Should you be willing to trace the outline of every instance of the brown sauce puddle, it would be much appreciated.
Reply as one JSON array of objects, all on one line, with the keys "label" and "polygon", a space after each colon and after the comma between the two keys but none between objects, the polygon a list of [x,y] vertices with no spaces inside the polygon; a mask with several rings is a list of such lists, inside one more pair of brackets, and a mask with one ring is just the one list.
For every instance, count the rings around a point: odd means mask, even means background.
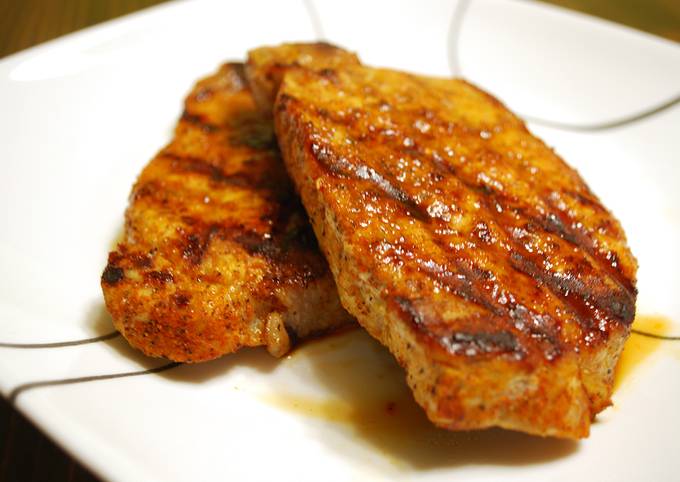
[{"label": "brown sauce puddle", "polygon": [[[519,465],[543,462],[567,456],[577,450],[578,443],[554,439],[545,439],[507,430],[495,429],[466,432],[454,432],[434,427],[414,400],[406,384],[403,371],[386,349],[362,331],[358,329],[304,345],[285,361],[291,371],[304,373],[303,380],[321,388],[322,394],[302,395],[284,386],[272,386],[270,391],[258,397],[268,405],[322,422],[317,438],[347,455],[348,442],[352,448],[367,448],[373,453],[379,453],[394,467],[424,469],[476,464]],[[310,430],[314,430],[319,424],[310,424]]]},{"label": "brown sauce puddle", "polygon": [[[422,410],[415,402],[404,380],[403,371],[386,350],[360,329],[344,332],[303,345],[286,361],[294,366],[299,362],[306,363],[314,382],[318,382],[328,392],[326,396],[310,396],[293,393],[282,387],[262,396],[263,401],[285,411],[328,422],[349,434],[354,442],[358,440],[377,450],[395,465],[426,468],[484,463],[508,465],[520,465],[548,461],[569,455],[578,449],[578,444],[570,441],[536,437],[516,432],[498,429],[467,432],[453,432],[437,428],[427,419]],[[617,368],[615,390],[630,380],[637,369],[661,344],[669,342],[633,333],[627,343]],[[633,325],[634,329],[659,335],[667,335],[672,323],[665,318],[656,316],[638,316]],[[319,438],[328,439],[322,431]]]},{"label": "brown sauce puddle", "polygon": [[[617,366],[614,383],[614,391],[616,391],[631,379],[639,366],[664,343],[673,343],[661,339],[646,336],[633,332],[627,341]],[[663,336],[668,335],[672,324],[667,318],[660,316],[637,315],[631,329],[651,334]]]}]

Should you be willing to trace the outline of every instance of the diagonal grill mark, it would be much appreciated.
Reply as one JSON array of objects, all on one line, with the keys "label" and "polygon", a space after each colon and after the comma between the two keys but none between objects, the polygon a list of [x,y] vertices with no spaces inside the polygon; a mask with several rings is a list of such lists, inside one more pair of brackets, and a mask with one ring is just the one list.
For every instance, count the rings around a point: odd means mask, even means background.
[{"label": "diagonal grill mark", "polygon": [[[467,179],[465,175],[460,174],[455,168],[441,159],[416,147],[419,157],[429,159],[435,167],[444,172],[453,175],[463,186],[476,193],[487,203],[487,210],[495,216],[500,213],[493,209],[489,208],[489,202],[486,200],[490,198],[502,208],[504,213],[511,210],[509,202],[508,196],[485,185]],[[582,233],[572,229],[569,225],[562,220],[560,216],[560,212],[555,213],[551,212],[546,218],[532,214],[528,214],[525,206],[522,206],[521,214],[528,220],[533,222],[538,225],[545,231],[552,234],[556,234],[562,239],[571,244],[587,252],[594,258],[592,240]],[[554,208],[553,204],[547,203],[550,206]]]},{"label": "diagonal grill mark", "polygon": [[[474,332],[466,331],[454,331],[451,335],[439,337],[439,342],[445,344],[447,349],[453,351],[454,353],[459,351],[454,345],[471,347],[483,353],[506,352],[513,352],[523,358],[524,353],[520,346],[516,337],[512,332],[505,330],[497,332],[488,332],[478,331]],[[410,299],[401,296],[397,296],[393,298],[400,312],[407,317],[409,321],[414,323],[418,326],[427,323],[426,319],[423,315],[414,305]]]},{"label": "diagonal grill mark", "polygon": [[[575,314],[580,324],[586,324],[591,318],[587,315],[590,310],[585,304],[585,301],[575,297],[573,293],[569,295],[565,295],[564,290],[560,287],[552,274],[541,271],[535,261],[531,261],[521,258],[525,263],[518,264],[517,253],[510,254],[510,262],[512,267],[521,273],[526,275],[535,280],[540,280],[556,298],[556,302],[571,308],[571,312]],[[506,311],[509,316],[514,319],[517,315],[517,306],[506,305],[505,307],[498,308],[496,303],[487,297],[480,305],[487,308],[490,303],[493,307],[491,311],[498,315],[500,311]],[[511,236],[506,236],[505,241],[513,245],[517,251],[525,251],[522,245],[514,240]],[[523,306],[529,316],[533,318],[544,316]],[[485,210],[489,210],[487,199],[482,197],[480,200],[484,204]],[[498,248],[487,245],[487,249],[494,249],[498,252]],[[504,253],[498,253],[501,258],[507,255]],[[473,262],[473,267],[479,268]],[[458,264],[464,268],[464,264]]]},{"label": "diagonal grill mark", "polygon": [[189,234],[186,238],[186,242],[183,248],[182,253],[183,258],[187,260],[196,266],[200,264],[213,239],[224,231],[219,225],[213,225],[208,226],[204,231],[198,234],[194,233]]},{"label": "diagonal grill mark", "polygon": [[429,277],[443,283],[459,296],[485,309],[496,316],[507,316],[513,320],[521,316],[520,311],[533,318],[542,317],[542,315],[518,303],[511,302],[501,305],[484,291],[477,289],[474,283],[481,283],[485,278],[482,270],[471,260],[466,260],[472,265],[467,267],[461,258],[456,265],[458,273],[449,272],[445,267],[431,261],[420,264],[422,271]]},{"label": "diagonal grill mark", "polygon": [[506,240],[515,248],[510,257],[511,264],[513,268],[535,279],[539,280],[563,303],[571,308],[571,312],[575,315],[581,324],[590,328],[593,308],[599,308],[628,325],[634,320],[634,296],[624,288],[616,279],[612,279],[621,290],[617,292],[613,290],[608,290],[601,296],[590,296],[591,292],[584,283],[576,279],[571,280],[562,278],[559,273],[541,269],[541,261],[540,257],[530,252],[507,231],[512,228],[503,226],[500,222],[502,230],[506,233]]},{"label": "diagonal grill mark", "polygon": [[[593,307],[588,305],[588,298],[583,287],[578,287],[579,283],[572,283],[568,285],[561,283],[558,277],[551,273],[541,270],[535,261],[523,255],[518,252],[514,252],[511,256],[511,264],[514,269],[531,277],[539,281],[551,291],[562,304],[566,305],[571,313],[574,314],[579,324],[586,330],[591,330],[595,327],[593,323],[594,318],[592,315]],[[512,243],[518,250],[522,249],[520,243]],[[616,318],[623,318],[621,315]]]},{"label": "diagonal grill mark", "polygon": [[[550,226],[548,220],[528,214],[524,208],[520,214],[527,220],[532,220],[545,231],[556,235],[567,242],[590,254],[596,264],[593,268],[599,267],[624,292],[620,295],[614,295],[592,300],[593,304],[627,323],[632,322],[634,311],[629,308],[635,304],[631,301],[634,296],[629,288],[630,282],[625,284],[620,281],[622,274],[617,271],[615,276],[611,275],[612,268],[598,256],[594,255],[592,245],[588,243],[589,239],[580,233],[573,232],[562,222],[559,226]],[[400,202],[410,211],[420,214],[422,220],[431,221],[432,217],[406,192],[390,183],[382,174],[367,166],[356,166],[340,156],[333,155],[329,149],[313,144],[312,149],[316,159],[331,173],[345,177],[354,177],[371,182],[392,198]],[[587,293],[582,289],[567,291],[553,273],[545,273],[536,262],[522,258],[523,263],[512,262],[514,268],[535,279],[539,279],[556,297],[562,303],[570,307],[570,311],[575,314],[581,325],[590,327],[592,308],[588,306]],[[478,194],[490,216],[496,223],[500,214],[489,208],[489,200],[492,199],[507,207],[507,199],[502,194],[467,179],[449,165],[415,147],[419,157],[429,159],[434,167],[451,175],[466,188]],[[473,289],[471,283],[456,282],[452,276],[442,278],[440,273],[425,269],[425,272],[443,282],[458,295],[492,311],[496,309],[490,301]],[[508,242],[517,248],[523,248],[520,244],[507,235]]]},{"label": "diagonal grill mark", "polygon": [[[505,235],[505,241],[513,246],[514,250],[510,257],[510,261],[513,268],[543,283],[556,297],[560,302],[569,307],[581,325],[590,329],[593,308],[599,308],[628,324],[632,323],[635,305],[633,295],[615,279],[609,276],[615,284],[621,288],[621,292],[605,296],[590,297],[585,284],[577,280],[567,280],[560,278],[559,274],[541,268],[541,260],[537,255],[530,252],[508,232],[513,228],[502,222],[498,222],[499,227]],[[535,220],[540,227],[549,232],[540,221],[523,210],[521,214],[527,220],[531,221]],[[495,192],[490,190],[489,197],[480,198],[486,205],[487,210],[491,211],[488,207],[488,200]],[[494,217],[505,217],[505,214],[495,213]],[[579,248],[584,249],[583,245],[575,244]],[[597,266],[592,266],[597,275]],[[588,303],[592,303],[592,307],[588,307]],[[598,263],[598,258],[592,257]],[[504,208],[503,213],[509,212]],[[563,238],[559,233],[554,233]]]},{"label": "diagonal grill mark", "polygon": [[[368,166],[355,166],[342,157],[335,156],[326,148],[313,144],[312,149],[316,159],[331,173],[345,177],[354,177],[371,182],[392,198],[404,204],[409,210],[419,214],[429,222],[432,218],[415,200],[402,190],[390,184],[384,176]],[[552,273],[546,273],[540,269],[535,261],[524,260],[523,263],[512,263],[515,268],[531,277],[542,281],[560,302],[570,307],[570,311],[575,314],[582,325],[589,326],[592,308],[588,307],[583,290],[576,291],[582,299],[574,295],[574,291],[568,294]],[[458,295],[495,313],[498,309],[489,299],[478,292],[470,281],[465,282],[455,279],[453,275],[442,277],[442,273],[426,268],[422,270],[430,277],[443,282]],[[499,214],[488,206],[490,198],[504,200],[503,195],[461,177],[452,167],[417,149],[420,156],[431,160],[434,166],[450,174],[468,189],[479,194],[480,201],[484,203],[486,209],[495,221]],[[594,300],[597,305],[628,323],[632,321],[632,310],[626,308],[632,303],[625,303],[634,296],[614,277],[614,282],[621,287],[627,300],[620,300],[620,296],[605,300]],[[579,236],[553,230],[550,232],[588,252],[588,247]],[[547,232],[546,220],[529,215],[525,212],[521,212],[525,218],[534,220]],[[507,241],[518,248],[522,248],[520,244],[508,236]],[[592,256],[596,262],[602,263],[601,259]]]},{"label": "diagonal grill mark", "polygon": [[[175,153],[167,147],[157,156],[162,159],[168,159],[172,164],[173,174],[182,173],[189,173],[204,176],[212,182],[217,183],[220,189],[226,186],[260,191],[265,195],[273,196],[275,201],[280,204],[285,205],[289,202],[292,193],[285,181],[276,176],[264,176],[258,177],[259,173],[250,173],[246,171],[239,171],[227,174],[224,169],[213,164],[208,160],[202,157]],[[134,195],[147,195],[154,190],[148,191],[147,186],[156,181],[148,181],[134,188]]]},{"label": "diagonal grill mark", "polygon": [[[609,290],[605,295],[592,297],[585,284],[577,280],[570,280],[562,279],[559,273],[541,269],[541,260],[537,254],[533,254],[514,238],[511,232],[512,228],[509,223],[498,222],[498,226],[506,235],[505,240],[515,248],[510,258],[513,268],[533,278],[542,281],[557,298],[570,307],[581,323],[588,323],[593,308],[599,308],[628,324],[632,323],[634,316],[634,294],[637,290],[633,287],[633,293],[615,277],[611,276],[610,269],[603,269],[603,262],[606,268],[611,267],[598,256],[591,256],[595,264],[588,263],[597,275],[597,268],[607,273],[609,278],[621,291]],[[487,211],[492,213],[494,218],[507,218],[508,206],[502,202],[507,198],[501,193],[470,184],[463,179],[459,180],[470,189],[478,189],[482,195],[480,199]],[[556,234],[562,239],[591,254],[587,243],[590,239],[572,242],[564,236],[570,236],[561,231],[556,232],[548,227],[544,218],[528,215],[525,208],[515,212],[523,216],[526,221],[532,221],[548,233]],[[502,205],[502,214],[489,208],[489,198]],[[589,308],[588,303],[594,305]],[[580,298],[574,295],[578,294]]]},{"label": "diagonal grill mark", "polygon": [[[588,253],[595,264],[593,268],[605,272],[611,281],[621,288],[623,295],[612,299],[612,306],[604,306],[610,309],[615,308],[614,312],[627,323],[631,323],[634,315],[634,297],[637,291],[630,281],[619,271],[613,268],[594,247],[591,239],[584,234],[570,229],[559,217],[547,219],[527,213],[527,209],[522,209],[518,214],[542,228],[546,233],[555,234],[565,241]],[[434,166],[454,176],[462,185],[470,190],[479,194],[480,201],[484,203],[487,210],[493,219],[506,217],[505,213],[509,211],[507,196],[499,192],[482,185],[471,182],[460,174],[450,165],[418,149],[419,156],[431,160]],[[538,269],[539,264],[532,260],[535,269],[528,271],[522,268],[522,272],[534,277],[539,276],[559,299],[562,298],[579,313],[584,314],[583,300],[577,300],[572,296],[565,296],[562,288],[552,273]],[[503,212],[499,213],[488,206],[490,198],[502,207]],[[515,241],[512,236],[508,236],[507,241],[517,248],[525,252],[521,244]],[[498,223],[503,231],[507,231],[504,223]],[[582,297],[585,293],[579,293]],[[624,300],[615,298],[626,298]]]},{"label": "diagonal grill mark", "polygon": [[[453,273],[443,266],[432,261],[419,264],[422,272],[432,279],[442,283],[458,296],[481,307],[495,316],[504,317],[517,321],[524,320],[527,316],[533,319],[544,319],[544,315],[536,312],[519,303],[513,301],[506,304],[500,304],[484,291],[477,289],[475,282],[479,283],[484,279],[483,270],[472,261],[468,260],[473,266],[465,266],[465,263],[460,259],[456,266],[460,273]],[[530,329],[530,336],[539,335],[544,342],[548,343],[551,347],[544,352],[551,360],[560,353],[560,349],[554,335],[548,326],[547,330]],[[420,315],[414,317],[415,310],[411,307],[407,312],[416,323],[423,321]],[[525,332],[521,328],[519,332]]]},{"label": "diagonal grill mark", "polygon": [[[547,217],[541,217],[527,212],[527,207],[523,205],[520,214],[528,221],[538,226],[547,233],[556,235],[561,239],[587,253],[594,263],[590,263],[594,268],[606,273],[611,280],[624,291],[627,297],[633,299],[637,291],[632,282],[620,271],[612,267],[603,254],[596,250],[592,239],[585,233],[572,228],[562,218],[562,212],[550,212]],[[471,185],[461,178],[461,181],[472,189],[476,187],[500,205],[505,213],[510,210],[507,201],[507,196],[495,190],[484,189],[480,186]],[[550,207],[554,207],[551,203],[547,202]]]},{"label": "diagonal grill mark", "polygon": [[196,126],[202,130],[207,133],[216,132],[220,130],[220,126],[209,122],[205,120],[201,115],[193,114],[185,110],[181,116],[180,120]]},{"label": "diagonal grill mark", "polygon": [[[368,166],[355,166],[342,157],[335,156],[326,149],[313,145],[315,157],[325,167],[334,174],[346,177],[357,177],[361,179],[370,181],[388,195],[420,214],[429,222],[431,217],[425,214],[414,198],[398,187],[393,185],[380,173]],[[593,248],[586,242],[590,239],[582,233],[572,232],[567,225],[550,226],[549,220],[537,218],[538,224],[546,231],[552,232],[567,242],[575,244],[585,252],[593,253]],[[551,273],[545,273],[536,267],[529,273],[527,269],[522,270],[528,274],[541,274],[544,282],[554,292],[559,292],[558,299],[565,300],[564,291]],[[618,314],[625,319],[630,318],[625,307],[626,303],[615,300],[605,307]],[[454,177],[472,190],[479,191],[483,194],[482,198],[487,200],[496,193],[489,190],[483,190],[481,186],[466,182],[454,173]],[[625,291],[629,299],[633,297],[634,289],[629,289],[631,283],[620,282],[621,274],[617,272],[608,276]],[[571,305],[579,305],[575,311],[583,314],[582,305],[587,305],[587,300],[583,293],[579,293],[585,299],[569,300]],[[601,259],[591,255],[595,265],[603,265]],[[601,271],[610,271],[603,266],[599,266]],[[464,286],[456,286],[459,293]],[[480,301],[479,296],[475,296],[476,301]],[[468,297],[471,290],[462,290],[467,291]],[[492,220],[498,216],[492,215]]]},{"label": "diagonal grill mark", "polygon": [[27,349],[57,348],[89,344],[107,340],[114,338],[121,334],[117,331],[96,337],[77,340],[59,342],[37,343],[12,343],[0,342],[0,348]]},{"label": "diagonal grill mark", "polygon": [[235,243],[251,255],[262,256],[277,264],[286,262],[286,256],[291,250],[300,249],[306,249],[310,246],[316,246],[316,241],[311,232],[311,228],[304,225],[296,229],[286,230],[289,218],[296,213],[286,211],[274,225],[269,233],[263,233],[238,226],[227,226],[216,224],[203,224],[196,220],[190,218],[185,220],[193,229],[191,233],[185,237],[182,247],[182,254],[185,259],[196,265],[200,264],[214,239],[218,239]]},{"label": "diagonal grill mark", "polygon": [[[547,218],[528,213],[526,209],[522,209],[520,214],[528,221],[538,226],[546,233],[556,235],[561,239],[587,253],[589,257],[588,261],[595,271],[604,272],[610,280],[619,287],[630,303],[634,306],[634,298],[637,291],[630,280],[620,271],[615,269],[611,265],[600,252],[596,250],[592,240],[587,234],[570,228],[559,216],[551,212]],[[503,212],[508,212],[507,199],[502,193],[492,190],[487,194],[503,208]],[[513,239],[513,244],[521,248],[523,247]],[[500,216],[501,212],[495,215]]]},{"label": "diagonal grill mark", "polygon": [[500,309],[489,297],[475,288],[474,282],[476,277],[472,272],[474,269],[467,267],[461,262],[457,263],[456,267],[458,272],[453,272],[449,270],[444,266],[431,260],[427,261],[418,259],[418,264],[421,269],[429,278],[442,283],[456,295],[481,307],[495,315],[501,315],[504,310]]},{"label": "diagonal grill mark", "polygon": [[161,366],[145,370],[110,374],[79,377],[63,379],[39,381],[22,384],[11,390],[8,396],[8,400],[11,405],[14,405],[17,398],[20,394],[28,390],[36,388],[52,386],[57,386],[82,383],[96,381],[131,377],[162,372],[179,366],[182,363],[172,362]]},{"label": "diagonal grill mark", "polygon": [[173,167],[177,166],[180,169],[184,171],[202,175],[209,177],[212,181],[241,187],[246,186],[261,187],[256,185],[243,173],[227,174],[220,168],[212,164],[205,159],[198,157],[187,155],[180,155],[166,149],[161,153],[161,157],[167,158],[176,163]]},{"label": "diagonal grill mark", "polygon": [[[600,271],[604,271],[615,284],[621,288],[622,293],[590,300],[596,307],[603,309],[628,324],[632,322],[634,315],[634,287],[633,292],[627,287],[632,285],[627,279],[625,284],[620,281],[622,274],[615,270],[618,276],[611,276],[612,267],[598,256],[592,255],[592,245],[588,245],[589,238],[585,238],[579,233],[570,233],[568,228],[562,223],[563,230],[551,229],[548,225],[548,220],[535,216],[529,215],[524,208],[520,214],[527,220],[533,221],[545,231],[551,233],[556,234],[561,238],[588,253],[596,264],[593,268],[599,267]],[[561,303],[569,306],[581,324],[589,325],[591,309],[587,303],[587,293],[582,289],[572,290],[566,293],[563,284],[553,273],[542,271],[535,259],[530,261],[522,257],[523,263],[517,263],[516,259],[511,261],[514,268],[533,278],[542,281]],[[501,228],[503,232],[507,231],[504,223],[497,223],[498,216],[505,217],[508,211],[507,198],[503,194],[471,181],[460,174],[453,167],[434,156],[422,151],[416,145],[415,149],[421,159],[429,159],[434,167],[447,174],[451,175],[466,188],[479,195],[479,199],[484,205],[486,210]],[[490,208],[490,199],[503,206],[503,215]],[[517,249],[524,251],[523,246],[511,237],[506,235],[506,240]],[[577,292],[581,298],[574,296]],[[480,304],[488,308],[485,304]]]},{"label": "diagonal grill mark", "polygon": [[[599,131],[631,124],[671,108],[680,103],[680,94],[667,101],[642,112],[609,122],[587,125],[577,125],[558,122],[524,115],[520,115],[530,122],[542,124],[546,126],[565,130],[580,131]],[[450,21],[447,39],[448,43],[448,57],[450,69],[453,75],[462,76],[462,70],[459,62],[460,36],[466,14],[471,2],[470,0],[461,0],[454,12]],[[624,288],[632,298],[637,291],[632,282],[610,266],[606,261],[602,261],[598,256],[593,256],[590,250],[592,257],[598,261],[601,266],[606,266],[610,275],[614,273],[613,280]],[[641,335],[664,339],[676,340],[676,337],[665,337],[635,330],[631,330]],[[543,222],[538,224],[547,230]],[[565,240],[572,242],[569,238],[561,236]]]},{"label": "diagonal grill mark", "polygon": [[[334,156],[325,148],[313,145],[315,156],[325,167],[333,173],[348,177],[352,176],[346,172],[353,168],[354,177],[370,181],[379,187],[391,197],[396,199],[416,213],[420,213],[427,221],[431,221],[433,217],[410,196],[402,190],[389,184],[383,176],[373,169],[366,166],[357,167],[340,157]],[[553,274],[542,272],[534,260],[530,265],[535,269],[527,269],[526,262],[519,266],[514,262],[514,267],[530,277],[541,280],[562,304],[567,304],[582,324],[587,322],[591,317],[585,300],[578,299],[572,294],[566,295],[563,288]],[[498,309],[489,299],[478,292],[468,277],[471,273],[467,272],[464,266],[460,265],[456,267],[466,274],[463,280],[458,280],[453,273],[443,277],[443,271],[430,269],[425,266],[420,266],[428,276],[443,282],[458,295],[492,312],[498,313]],[[478,194],[481,201],[493,220],[499,216],[496,211],[489,208],[489,199],[500,200],[505,198],[501,194],[465,179],[451,166],[415,147],[419,157],[431,160],[434,167],[451,175],[466,188]],[[625,310],[626,304],[615,299],[613,303],[621,309],[614,310],[609,304],[604,306],[611,311],[625,311],[619,317],[632,322],[631,310]],[[575,235],[570,237],[564,233],[551,231],[564,240],[566,235],[581,249],[588,251],[586,245],[578,242],[581,238]],[[535,220],[544,230],[548,231],[545,220],[522,213],[525,218]],[[507,241],[520,249],[520,244],[508,236]],[[361,169],[367,170],[371,175],[362,175]],[[629,299],[633,296],[626,290],[625,294]],[[624,292],[626,287],[620,286]],[[581,291],[580,295],[585,297]]]},{"label": "diagonal grill mark", "polygon": [[[590,289],[582,280],[565,278],[559,273],[540,269],[540,259],[536,255],[529,252],[521,244],[512,240],[516,250],[511,256],[514,268],[542,281],[554,294],[563,299],[583,318],[592,308],[588,307],[587,302],[594,308],[602,309],[628,325],[632,323],[635,312],[635,303],[632,295],[623,289],[619,291],[611,290],[603,286]],[[605,289],[604,293],[597,293],[597,288]],[[578,299],[574,294],[580,295]]]},{"label": "diagonal grill mark", "polygon": [[[538,278],[556,295],[557,299],[570,306],[573,312],[578,315],[579,321],[585,321],[591,317],[584,315],[591,310],[586,305],[584,300],[578,299],[572,294],[566,297],[563,288],[552,273],[546,273],[539,269],[536,261],[530,262],[532,269],[528,269],[527,263],[512,263],[516,269],[534,278]],[[469,181],[459,175],[452,167],[421,151],[418,151],[421,158],[428,158],[433,162],[434,166],[452,175],[464,186],[474,192],[480,193],[480,201],[484,203],[486,210],[491,213],[493,219],[498,216],[497,212],[489,208],[489,197],[497,201],[505,198],[501,194]],[[624,303],[633,297],[620,283],[616,283],[624,290],[624,297],[629,299],[622,301],[614,298],[611,305],[605,305],[604,307],[614,312],[626,321],[632,321],[632,310],[625,310],[628,305],[633,306],[632,303]],[[544,219],[529,216],[523,211],[522,213],[526,219],[533,220],[546,231],[548,231]],[[506,240],[518,249],[522,249],[522,246],[509,236]],[[503,205],[503,212],[507,212],[507,206]],[[584,245],[577,243],[578,247],[585,249]],[[558,231],[559,237],[564,238]],[[500,223],[502,229],[504,224]]]},{"label": "diagonal grill mark", "polygon": [[[604,255],[596,249],[592,239],[584,232],[574,229],[570,229],[563,219],[564,214],[558,208],[555,214],[551,212],[548,219],[532,216],[530,219],[535,221],[545,232],[556,234],[561,238],[570,243],[586,251],[593,260],[595,260],[601,270],[606,272],[613,281],[626,291],[629,296],[633,297],[637,294],[637,290],[632,281],[626,277],[622,272],[614,268]],[[547,200],[547,205],[554,209],[553,203]],[[561,233],[564,228],[564,235]],[[601,205],[595,204],[600,207]]]},{"label": "diagonal grill mark", "polygon": [[[597,263],[597,267],[606,272],[613,281],[626,291],[628,296],[632,297],[638,292],[630,279],[625,277],[623,273],[615,269],[611,265],[600,252],[596,250],[592,240],[586,233],[574,228],[563,219],[564,214],[548,199],[541,197],[544,202],[555,210],[544,217],[527,213],[527,209],[531,210],[531,206],[522,206],[521,214],[528,220],[539,226],[546,232],[550,234],[555,234],[568,243],[584,251]],[[452,175],[467,188],[480,194],[483,199],[489,198],[502,207],[504,213],[510,210],[508,195],[492,189],[487,186],[471,181],[458,173],[455,168],[437,157],[421,150],[416,147],[419,157],[431,160],[434,166]],[[497,211],[489,208],[490,212],[497,216]],[[598,208],[603,209],[600,204],[594,203]]]},{"label": "diagonal grill mark", "polygon": [[314,157],[323,168],[332,175],[337,177],[352,178],[370,182],[390,198],[395,200],[401,204],[407,211],[411,215],[424,222],[428,222],[431,218],[424,208],[413,198],[404,191],[396,186],[376,170],[364,164],[356,165],[343,157],[333,154],[331,149],[313,143],[311,147],[312,153]]}]

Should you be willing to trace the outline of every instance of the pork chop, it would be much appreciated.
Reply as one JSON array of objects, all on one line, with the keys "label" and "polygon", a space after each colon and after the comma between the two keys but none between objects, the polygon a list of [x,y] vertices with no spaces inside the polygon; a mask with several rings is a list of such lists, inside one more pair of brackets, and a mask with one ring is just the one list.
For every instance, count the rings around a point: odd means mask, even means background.
[{"label": "pork chop", "polygon": [[259,113],[246,83],[242,64],[226,64],[215,74],[198,82],[186,100],[184,113],[176,128],[174,139],[144,169],[133,188],[126,216],[124,239],[110,255],[101,279],[106,304],[115,326],[131,344],[148,355],[184,362],[196,362],[212,359],[246,346],[265,345],[272,355],[282,356],[296,339],[316,334],[348,322],[351,318],[341,307],[332,275],[318,248],[304,211],[286,173],[275,142],[271,120]]},{"label": "pork chop", "polygon": [[627,246],[622,227],[573,168],[526,128],[525,124],[494,97],[461,79],[434,78],[360,65],[340,49],[297,44],[251,51],[246,69],[258,99],[274,99],[273,112],[277,137],[287,169],[297,188],[336,281],[343,305],[371,335],[388,347],[406,371],[407,383],[433,423],[448,429],[463,430],[496,426],[547,436],[578,438],[587,436],[592,417],[610,404],[614,370],[635,314],[637,263]]}]

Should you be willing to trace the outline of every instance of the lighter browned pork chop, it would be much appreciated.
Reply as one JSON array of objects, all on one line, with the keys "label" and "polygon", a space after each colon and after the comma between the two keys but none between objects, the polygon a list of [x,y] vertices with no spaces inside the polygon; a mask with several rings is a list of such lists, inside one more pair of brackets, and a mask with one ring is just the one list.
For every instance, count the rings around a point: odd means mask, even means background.
[{"label": "lighter browned pork chop", "polygon": [[111,255],[101,281],[106,303],[116,327],[131,344],[147,354],[187,363],[212,359],[245,346],[265,345],[274,356],[284,355],[295,338],[312,335],[347,322],[351,318],[341,307],[330,271],[318,248],[306,216],[281,163],[270,120],[259,113],[244,79],[243,65],[226,64],[215,74],[199,82],[185,101],[185,111],[176,128],[174,140],[145,167],[132,190],[126,216],[125,239]]},{"label": "lighter browned pork chop", "polygon": [[[347,63],[329,61],[328,56],[347,55],[328,46],[321,51],[302,44],[282,47],[251,51],[247,70],[256,90],[271,88],[262,78],[280,78],[273,109],[277,136],[288,171],[301,195],[321,247],[333,271],[343,304],[370,334],[386,345],[406,369],[408,384],[433,423],[449,429],[475,429],[497,426],[543,435],[570,438],[587,437],[593,416],[610,404],[614,369],[635,313],[636,261],[627,247],[623,229],[577,174],[496,99],[463,80],[432,78]],[[298,49],[306,63],[295,62],[290,49]],[[257,95],[259,99],[275,97],[271,92]],[[278,75],[267,74],[274,67]]]}]

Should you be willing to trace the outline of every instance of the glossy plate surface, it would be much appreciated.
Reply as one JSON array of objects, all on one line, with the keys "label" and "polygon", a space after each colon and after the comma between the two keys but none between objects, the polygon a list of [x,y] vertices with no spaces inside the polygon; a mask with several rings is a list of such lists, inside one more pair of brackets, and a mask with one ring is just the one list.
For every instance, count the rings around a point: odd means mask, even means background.
[{"label": "glossy plate surface", "polygon": [[[383,348],[359,330],[308,344],[280,362],[260,350],[250,350],[199,366],[174,366],[141,356],[115,335],[104,307],[98,281],[108,253],[122,229],[122,218],[131,184],[144,165],[169,139],[183,99],[195,80],[258,45],[323,38],[358,52],[366,63],[437,75],[462,75],[499,96],[509,107],[529,119],[530,128],[577,168],[592,188],[621,221],[640,264],[637,330],[671,337],[680,335],[680,94],[680,46],[592,18],[529,2],[499,0],[404,2],[258,0],[233,4],[215,1],[177,2],[150,9],[31,49],[0,60],[0,164],[1,168],[0,211],[0,390],[48,434],[105,479],[146,481],[223,480],[498,480],[677,480],[680,468],[677,446],[680,410],[680,342],[632,335],[612,407],[600,415],[589,439],[576,444],[496,430],[480,433],[448,433],[432,428],[411,399],[400,370]],[[85,344],[61,343],[97,338]]]}]

